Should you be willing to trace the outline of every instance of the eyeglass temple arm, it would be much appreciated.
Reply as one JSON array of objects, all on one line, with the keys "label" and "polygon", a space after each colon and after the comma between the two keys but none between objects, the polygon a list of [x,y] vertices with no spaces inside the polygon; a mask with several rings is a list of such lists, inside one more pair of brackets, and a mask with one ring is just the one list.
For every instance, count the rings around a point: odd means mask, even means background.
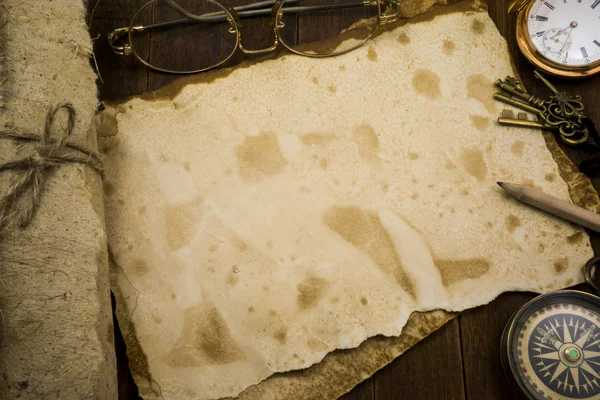
[{"label": "eyeglass temple arm", "polygon": [[[184,24],[189,24],[199,22],[219,22],[227,20],[227,14],[221,11],[217,12],[204,14],[197,16],[193,19],[184,19],[171,21],[163,23],[147,25],[143,26],[143,30],[148,30]],[[364,6],[364,2],[357,2],[355,3],[311,6],[285,7],[284,10],[289,13],[293,13],[313,11],[329,10],[358,7]],[[270,15],[273,12],[271,8],[245,10],[240,10],[237,8],[233,8],[237,13],[240,18],[245,18]],[[263,3],[275,3],[270,1],[269,1]],[[292,0],[287,3],[297,2]]]}]

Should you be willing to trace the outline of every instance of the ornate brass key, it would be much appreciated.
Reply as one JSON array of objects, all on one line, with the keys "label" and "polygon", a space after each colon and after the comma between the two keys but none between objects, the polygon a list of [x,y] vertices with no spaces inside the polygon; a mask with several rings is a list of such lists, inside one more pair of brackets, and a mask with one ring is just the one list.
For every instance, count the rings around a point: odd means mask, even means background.
[{"label": "ornate brass key", "polygon": [[544,83],[553,93],[549,100],[544,100],[527,92],[519,81],[513,77],[507,77],[504,81],[498,80],[495,84],[501,91],[493,95],[495,99],[533,114],[537,117],[537,121],[529,119],[526,113],[520,113],[517,119],[511,113],[504,113],[498,120],[499,124],[504,125],[550,130],[557,132],[562,140],[569,145],[579,145],[589,140],[589,131],[583,121],[586,118],[583,113],[584,107],[580,96],[570,96],[564,92],[560,92],[546,79],[535,70],[534,75]]}]

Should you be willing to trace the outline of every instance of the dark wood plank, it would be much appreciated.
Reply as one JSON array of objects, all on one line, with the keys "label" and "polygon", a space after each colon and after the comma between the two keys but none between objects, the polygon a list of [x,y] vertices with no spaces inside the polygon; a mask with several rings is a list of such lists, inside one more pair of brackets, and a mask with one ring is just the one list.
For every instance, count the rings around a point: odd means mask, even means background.
[{"label": "dark wood plank", "polygon": [[91,37],[94,41],[94,52],[100,75],[103,81],[98,81],[100,100],[116,100],[143,93],[147,90],[148,78],[148,69],[140,63],[133,57],[127,57],[115,55],[108,46],[107,36],[113,29],[128,26],[131,18],[137,9],[147,1],[145,0],[88,0],[88,17]]},{"label": "dark wood plank", "polygon": [[357,386],[349,393],[340,397],[340,400],[374,400],[374,379],[375,378],[371,377]]},{"label": "dark wood plank", "polygon": [[535,294],[523,293],[507,293],[500,296],[487,306],[480,307],[463,312],[459,317],[466,392],[467,399],[475,399],[484,398],[488,400],[518,400],[517,396],[513,394],[504,374],[500,361],[500,339],[505,325],[511,315],[525,303],[535,297]]},{"label": "dark wood plank", "polygon": [[462,360],[458,320],[454,319],[437,331],[419,343],[374,375],[375,383],[375,400],[421,400],[442,399],[446,400],[465,399],[465,392],[463,382]]}]

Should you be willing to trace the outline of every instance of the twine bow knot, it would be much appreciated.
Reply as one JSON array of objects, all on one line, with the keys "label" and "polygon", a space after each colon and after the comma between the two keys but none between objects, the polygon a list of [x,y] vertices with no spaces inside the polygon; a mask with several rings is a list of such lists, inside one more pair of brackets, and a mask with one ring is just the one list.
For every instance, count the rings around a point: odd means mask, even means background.
[{"label": "twine bow knot", "polygon": [[[46,171],[61,164],[77,163],[89,166],[97,172],[102,174],[102,156],[81,146],[68,141],[75,127],[76,111],[72,104],[61,102],[50,107],[47,114],[43,134],[40,136],[34,133],[21,132],[15,129],[9,128],[0,129],[0,138],[12,139],[17,141],[24,140],[31,140],[39,142],[32,154],[27,156],[0,164],[0,173],[10,170],[21,171],[16,181],[11,184],[5,194],[0,195],[0,230],[8,229],[16,225],[22,228],[26,227],[33,217],[40,200]],[[65,110],[67,114],[67,126],[63,129],[54,128],[55,119],[59,110]],[[58,138],[53,140],[52,135],[53,130],[58,131]],[[29,192],[30,198],[26,199]]]}]

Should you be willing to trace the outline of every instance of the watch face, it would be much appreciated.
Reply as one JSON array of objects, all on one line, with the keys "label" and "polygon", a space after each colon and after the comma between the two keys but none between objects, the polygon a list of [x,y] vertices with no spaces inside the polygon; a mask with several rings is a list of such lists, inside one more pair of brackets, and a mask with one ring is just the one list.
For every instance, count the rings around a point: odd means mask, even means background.
[{"label": "watch face", "polygon": [[534,46],[546,59],[565,67],[580,67],[595,63],[600,61],[600,0],[535,0],[529,11],[527,23],[529,35]]}]

